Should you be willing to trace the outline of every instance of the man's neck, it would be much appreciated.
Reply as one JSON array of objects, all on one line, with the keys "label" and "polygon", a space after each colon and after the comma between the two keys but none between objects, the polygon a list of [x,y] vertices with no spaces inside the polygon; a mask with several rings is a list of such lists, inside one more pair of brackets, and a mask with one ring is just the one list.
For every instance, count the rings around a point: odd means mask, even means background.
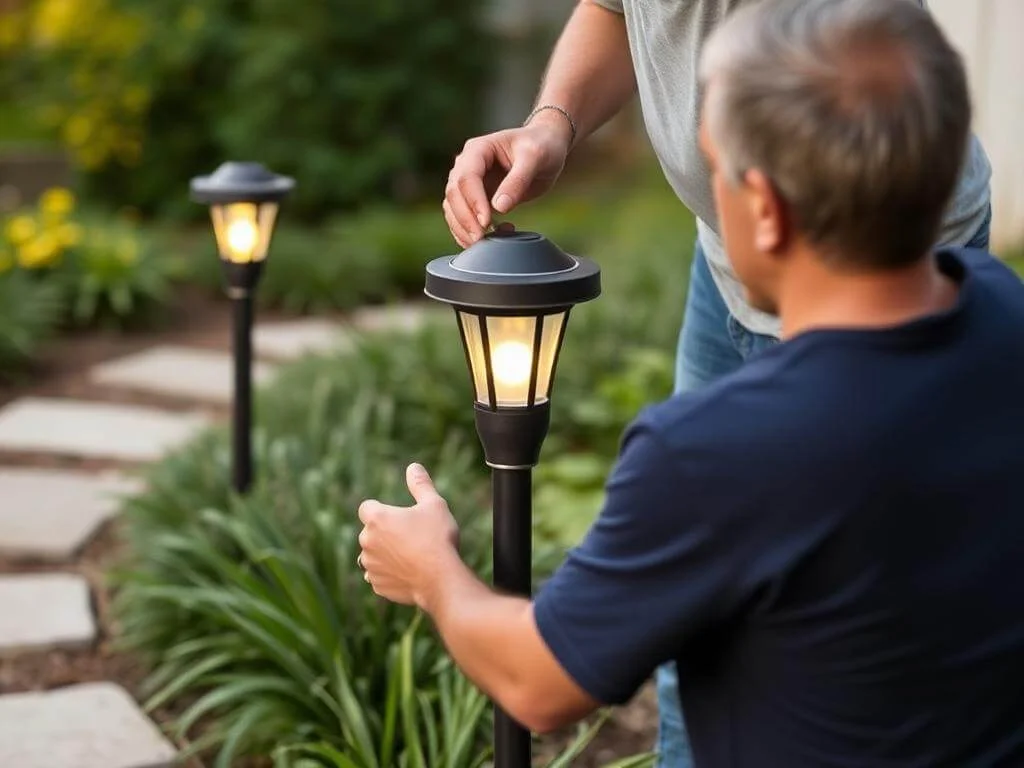
[{"label": "man's neck", "polygon": [[891,327],[948,309],[955,304],[958,293],[958,285],[941,273],[934,258],[929,255],[908,267],[886,271],[845,272],[828,268],[820,258],[810,253],[797,254],[783,280],[779,304],[783,338],[789,338],[809,330],[828,328],[865,329]]}]

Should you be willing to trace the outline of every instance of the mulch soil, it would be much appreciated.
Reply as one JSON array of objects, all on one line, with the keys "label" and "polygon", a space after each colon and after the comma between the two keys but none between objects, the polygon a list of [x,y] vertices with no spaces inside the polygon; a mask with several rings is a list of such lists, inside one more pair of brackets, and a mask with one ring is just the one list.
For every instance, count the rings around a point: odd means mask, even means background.
[{"label": "mulch soil", "polygon": [[[76,333],[53,342],[24,382],[0,385],[0,406],[25,395],[156,406],[176,410],[196,410],[198,403],[94,385],[88,378],[88,370],[96,364],[163,344],[226,349],[231,334],[228,302],[197,290],[183,290],[168,322],[159,330],[127,334],[99,331]],[[46,690],[79,683],[106,681],[117,683],[137,697],[147,670],[139,660],[115,647],[117,628],[110,609],[111,589],[106,573],[118,561],[121,548],[116,519],[105,524],[70,562],[44,562],[0,556],[0,574],[43,572],[69,572],[82,575],[90,583],[99,630],[97,641],[90,648],[79,650],[50,650],[0,658],[0,694]],[[573,764],[582,768],[598,768],[617,758],[649,750],[655,741],[656,705],[649,685],[630,705],[617,711],[581,758]],[[116,461],[84,460],[36,454],[0,452],[0,466],[45,467],[96,471],[128,467]],[[536,747],[538,765],[569,737],[565,734],[543,738]],[[174,717],[172,710],[159,710],[150,714],[159,724],[166,724]],[[263,760],[246,760],[239,768],[254,768],[267,764]],[[202,406],[213,415],[223,415],[225,409]],[[188,768],[205,768],[202,760],[188,762]],[[260,319],[274,318],[262,311]]]}]

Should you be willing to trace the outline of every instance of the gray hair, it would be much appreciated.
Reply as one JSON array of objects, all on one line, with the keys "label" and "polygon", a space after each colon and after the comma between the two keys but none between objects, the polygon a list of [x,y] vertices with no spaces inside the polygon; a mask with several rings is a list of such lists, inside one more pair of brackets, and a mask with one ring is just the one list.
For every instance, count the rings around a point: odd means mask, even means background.
[{"label": "gray hair", "polygon": [[701,80],[707,94],[704,117],[723,172],[731,183],[739,183],[750,168],[765,173],[787,204],[799,231],[824,252],[866,267],[897,267],[915,261],[933,245],[964,160],[972,117],[964,64],[928,13],[911,0],[764,0],[732,13],[707,42],[701,59]]}]

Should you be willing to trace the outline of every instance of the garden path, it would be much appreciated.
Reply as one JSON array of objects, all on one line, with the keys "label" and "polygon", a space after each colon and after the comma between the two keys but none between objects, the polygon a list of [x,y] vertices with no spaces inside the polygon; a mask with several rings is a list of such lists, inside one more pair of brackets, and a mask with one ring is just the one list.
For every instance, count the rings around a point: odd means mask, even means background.
[{"label": "garden path", "polygon": [[[105,573],[117,550],[110,526],[124,497],[143,489],[136,471],[192,438],[206,426],[222,417],[231,397],[231,358],[225,346],[219,350],[181,345],[159,345],[91,367],[75,397],[22,396],[0,408],[0,765],[21,768],[164,768],[175,763],[177,750],[122,685],[104,677],[117,668],[119,680],[140,680],[141,669],[120,669],[113,645],[117,630],[109,614],[109,584]],[[309,353],[329,351],[353,342],[354,333],[417,329],[431,309],[411,304],[359,310],[345,324],[319,319],[268,322],[255,327],[254,345],[258,358],[253,375],[259,385],[273,378],[276,364]]]}]

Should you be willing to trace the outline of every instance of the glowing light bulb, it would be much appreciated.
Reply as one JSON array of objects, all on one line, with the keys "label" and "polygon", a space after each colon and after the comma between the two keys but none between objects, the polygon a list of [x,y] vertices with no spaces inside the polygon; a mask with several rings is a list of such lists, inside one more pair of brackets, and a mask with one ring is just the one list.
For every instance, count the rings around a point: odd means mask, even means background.
[{"label": "glowing light bulb", "polygon": [[532,367],[532,350],[527,344],[517,341],[505,341],[497,344],[494,348],[492,354],[492,364],[494,376],[499,383],[510,386],[524,385],[529,381]]},{"label": "glowing light bulb", "polygon": [[256,247],[258,239],[258,234],[255,223],[247,219],[236,219],[227,226],[226,237],[233,259],[237,261],[248,261]]}]

